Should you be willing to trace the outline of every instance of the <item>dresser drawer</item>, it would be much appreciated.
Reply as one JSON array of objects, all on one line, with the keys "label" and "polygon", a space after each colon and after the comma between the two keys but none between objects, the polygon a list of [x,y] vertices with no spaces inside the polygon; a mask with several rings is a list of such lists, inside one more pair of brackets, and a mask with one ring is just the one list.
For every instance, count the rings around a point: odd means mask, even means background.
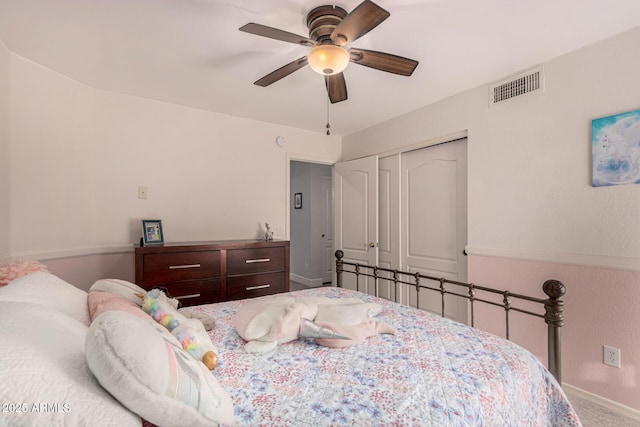
[{"label": "dresser drawer", "polygon": [[220,251],[191,251],[187,252],[144,254],[143,285],[156,284],[186,280],[220,278]]},{"label": "dresser drawer", "polygon": [[285,283],[285,272],[279,272],[277,273],[270,273],[247,276],[239,276],[227,278],[227,299],[231,300],[236,299],[250,298],[260,296],[283,292],[287,291]]},{"label": "dresser drawer", "polygon": [[[210,280],[198,280],[186,282],[170,283],[164,283],[158,286],[166,287],[171,297],[179,300],[183,306],[197,305],[218,302],[222,300],[221,293],[221,281],[219,278]],[[145,286],[145,289],[149,290],[154,286]]]},{"label": "dresser drawer", "polygon": [[284,271],[285,267],[285,247],[275,247],[273,248],[261,248],[233,249],[227,251],[227,275],[248,274],[266,272]]}]

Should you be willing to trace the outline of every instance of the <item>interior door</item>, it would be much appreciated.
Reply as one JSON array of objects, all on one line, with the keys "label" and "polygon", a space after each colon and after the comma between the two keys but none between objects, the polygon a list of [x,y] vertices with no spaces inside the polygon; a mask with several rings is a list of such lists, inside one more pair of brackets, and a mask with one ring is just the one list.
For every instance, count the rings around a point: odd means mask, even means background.
[{"label": "interior door", "polygon": [[[335,248],[344,251],[344,260],[369,265],[377,265],[378,257],[378,156],[369,157],[336,164],[334,170],[334,205],[335,217],[334,222]],[[367,293],[375,294],[375,289],[371,288],[369,281],[361,277],[357,284],[354,275],[343,275],[343,287]]]},{"label": "interior door", "polygon": [[[402,258],[403,270],[415,272],[419,271],[428,275],[462,281],[467,280],[467,268],[466,259],[463,253],[467,240],[467,144],[465,139],[403,153],[402,158],[401,174],[402,184]],[[445,316],[466,323],[467,313],[466,299],[448,296],[445,300],[446,307]],[[440,313],[441,309],[440,293],[424,290],[420,295],[420,308]],[[416,290],[409,287],[403,289],[402,302],[416,307]]]}]

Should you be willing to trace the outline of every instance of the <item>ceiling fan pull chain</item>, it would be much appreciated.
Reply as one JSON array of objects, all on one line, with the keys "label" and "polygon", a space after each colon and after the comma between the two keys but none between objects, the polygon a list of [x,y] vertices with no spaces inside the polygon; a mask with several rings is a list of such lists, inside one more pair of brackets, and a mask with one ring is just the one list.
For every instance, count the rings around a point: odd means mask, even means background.
[{"label": "ceiling fan pull chain", "polygon": [[327,131],[326,132],[327,135],[330,135],[330,120],[329,115],[330,101],[328,96],[327,99],[327,122],[326,127]]}]

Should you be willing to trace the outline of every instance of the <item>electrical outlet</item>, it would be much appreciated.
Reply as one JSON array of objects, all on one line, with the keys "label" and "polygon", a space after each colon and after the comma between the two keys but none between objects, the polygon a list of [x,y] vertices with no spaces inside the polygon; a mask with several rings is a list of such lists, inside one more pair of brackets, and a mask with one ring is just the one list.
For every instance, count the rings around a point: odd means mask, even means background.
[{"label": "electrical outlet", "polygon": [[617,368],[621,368],[621,358],[620,349],[604,345],[603,348],[603,356],[604,364]]}]

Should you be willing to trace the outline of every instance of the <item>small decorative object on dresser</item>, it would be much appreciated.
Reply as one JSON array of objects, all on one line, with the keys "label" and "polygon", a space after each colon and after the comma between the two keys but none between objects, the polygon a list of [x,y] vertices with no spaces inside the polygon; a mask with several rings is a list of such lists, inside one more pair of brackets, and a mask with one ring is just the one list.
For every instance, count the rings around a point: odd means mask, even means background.
[{"label": "small decorative object on dresser", "polygon": [[164,239],[161,220],[142,220],[143,236],[143,241],[144,245],[160,245],[164,244]]},{"label": "small decorative object on dresser", "polygon": [[266,230],[264,238],[265,241],[272,241],[273,239],[273,232],[270,227],[268,223],[265,223]]},{"label": "small decorative object on dresser", "polygon": [[167,288],[168,292],[185,306],[195,305],[254,297],[289,291],[289,274],[290,242],[281,240],[241,240],[229,241],[166,244],[162,246],[148,246],[135,248],[135,283],[147,290],[160,286]]}]

